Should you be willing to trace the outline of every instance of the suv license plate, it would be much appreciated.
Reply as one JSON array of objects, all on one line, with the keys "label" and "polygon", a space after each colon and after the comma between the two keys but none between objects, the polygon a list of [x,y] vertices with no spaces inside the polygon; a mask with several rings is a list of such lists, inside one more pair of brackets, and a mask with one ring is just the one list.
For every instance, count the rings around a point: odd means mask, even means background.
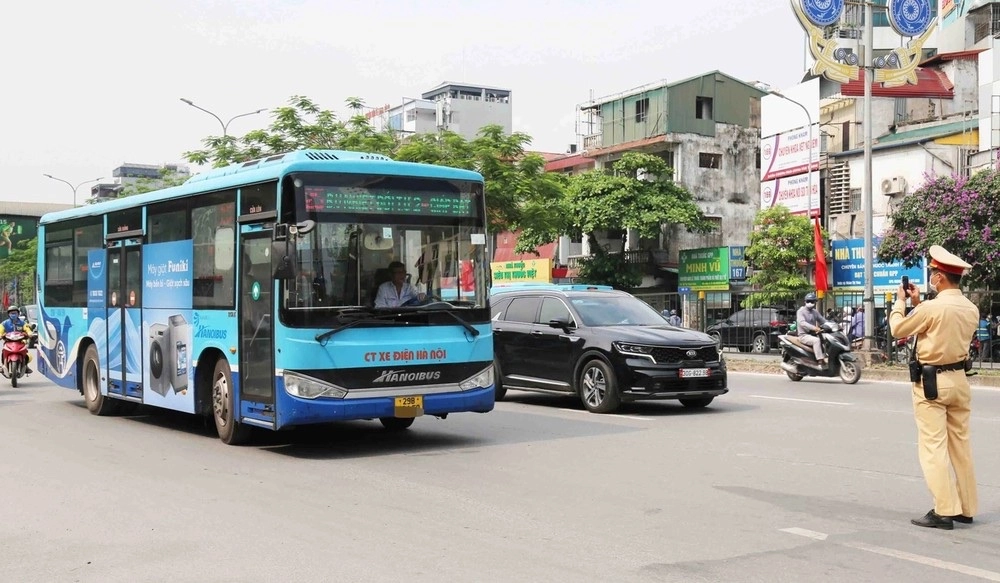
[{"label": "suv license plate", "polygon": [[680,369],[680,378],[703,378],[709,376],[709,369],[705,368],[700,368],[696,369]]}]

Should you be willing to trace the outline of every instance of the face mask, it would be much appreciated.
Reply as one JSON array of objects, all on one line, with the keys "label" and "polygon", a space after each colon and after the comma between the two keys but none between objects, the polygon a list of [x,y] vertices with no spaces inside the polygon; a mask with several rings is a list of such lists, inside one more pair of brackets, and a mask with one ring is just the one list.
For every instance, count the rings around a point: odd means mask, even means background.
[{"label": "face mask", "polygon": [[806,302],[806,307],[810,309],[814,309],[816,304],[813,302]]},{"label": "face mask", "polygon": [[932,283],[933,279],[933,275],[929,280],[928,282],[929,288],[931,292],[937,293],[937,287],[936,285]]}]

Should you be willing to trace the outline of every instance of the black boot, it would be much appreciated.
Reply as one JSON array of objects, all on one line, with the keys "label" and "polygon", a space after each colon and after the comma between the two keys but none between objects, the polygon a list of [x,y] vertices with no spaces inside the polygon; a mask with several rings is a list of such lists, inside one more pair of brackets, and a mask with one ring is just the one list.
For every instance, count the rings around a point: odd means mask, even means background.
[{"label": "black boot", "polygon": [[920,518],[911,520],[911,523],[918,526],[930,528],[937,528],[947,530],[953,530],[954,524],[952,517],[947,517],[939,515],[933,510],[930,510],[926,515]]}]

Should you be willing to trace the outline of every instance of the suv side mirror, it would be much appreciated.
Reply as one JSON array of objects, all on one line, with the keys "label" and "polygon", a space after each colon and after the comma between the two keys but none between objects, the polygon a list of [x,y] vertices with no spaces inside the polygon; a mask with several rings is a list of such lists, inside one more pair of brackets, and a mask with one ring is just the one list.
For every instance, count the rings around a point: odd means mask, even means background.
[{"label": "suv side mirror", "polygon": [[568,334],[573,327],[569,321],[562,318],[553,319],[548,322],[548,324],[550,327],[563,330],[563,331]]}]

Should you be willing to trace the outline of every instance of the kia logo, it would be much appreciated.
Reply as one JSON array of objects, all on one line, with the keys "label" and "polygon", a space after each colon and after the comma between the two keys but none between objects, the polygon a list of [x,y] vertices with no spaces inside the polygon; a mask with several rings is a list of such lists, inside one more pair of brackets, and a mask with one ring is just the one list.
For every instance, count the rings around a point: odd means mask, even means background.
[{"label": "kia logo", "polygon": [[693,358],[697,356],[697,352],[694,350],[689,350],[686,352],[686,356],[689,358]]}]

